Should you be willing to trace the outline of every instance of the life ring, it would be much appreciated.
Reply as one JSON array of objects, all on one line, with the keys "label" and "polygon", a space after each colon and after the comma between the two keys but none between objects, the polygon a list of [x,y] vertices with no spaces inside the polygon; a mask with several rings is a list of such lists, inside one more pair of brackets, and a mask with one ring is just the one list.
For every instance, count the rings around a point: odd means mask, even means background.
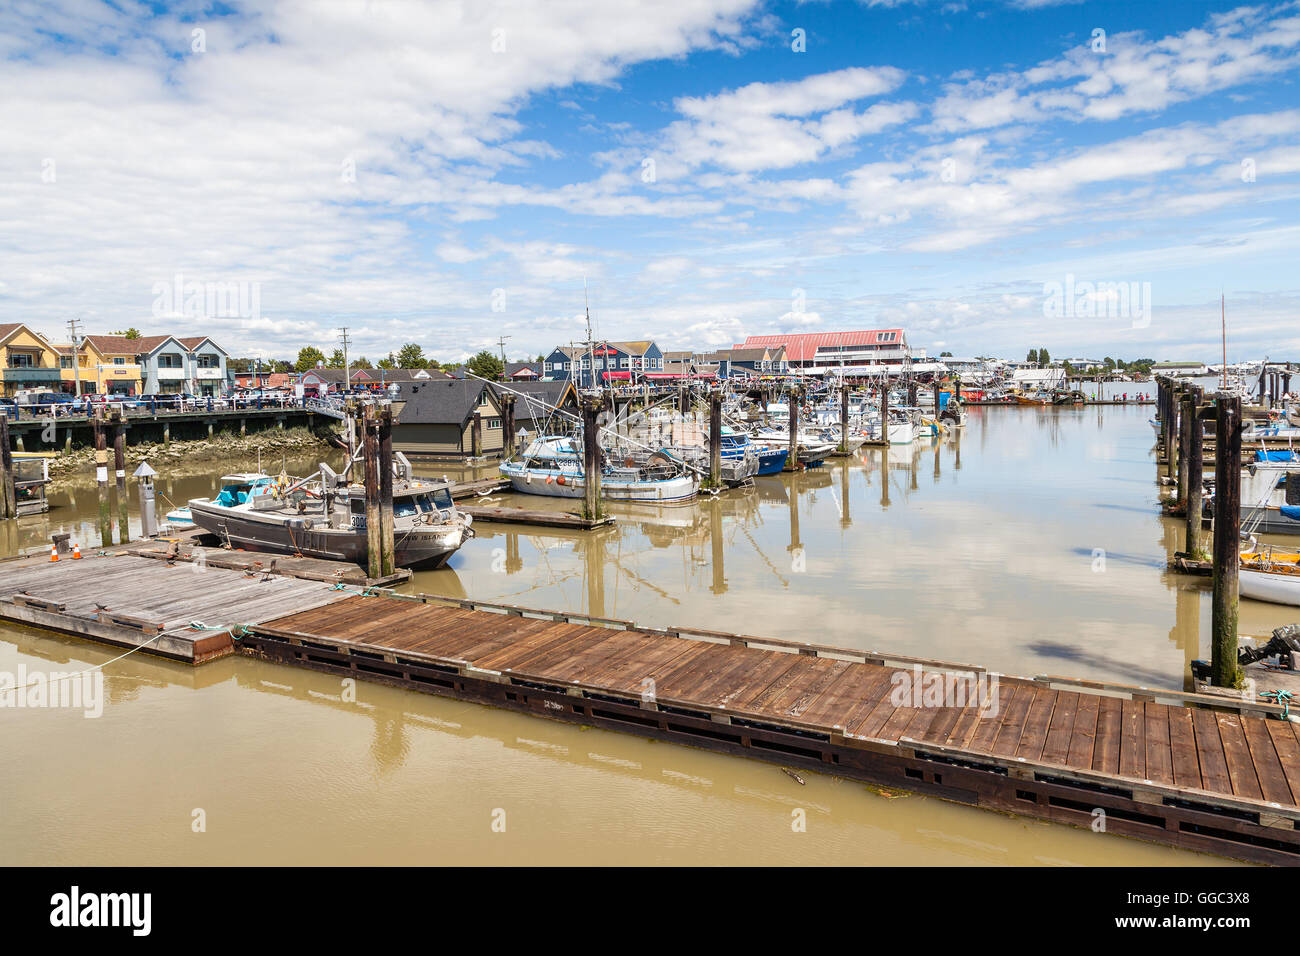
[{"label": "life ring", "polygon": [[556,478],[556,483],[561,486],[566,485],[566,477],[563,475],[561,475]]}]

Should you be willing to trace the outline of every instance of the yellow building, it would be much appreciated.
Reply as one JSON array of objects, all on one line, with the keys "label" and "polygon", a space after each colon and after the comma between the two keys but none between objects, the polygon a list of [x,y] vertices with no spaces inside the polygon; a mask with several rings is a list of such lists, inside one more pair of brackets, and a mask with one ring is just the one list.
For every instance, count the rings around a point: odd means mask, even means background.
[{"label": "yellow building", "polygon": [[47,339],[20,323],[0,324],[0,381],[5,397],[11,397],[17,392],[24,389],[61,390],[62,377],[58,351]]},{"label": "yellow building", "polygon": [[[103,394],[130,394],[137,395],[141,393],[141,368],[138,357],[142,348],[141,339],[133,339],[117,335],[88,335],[83,338],[78,357],[77,373],[82,379],[82,393],[93,391]],[[85,385],[88,371],[95,384],[93,389]],[[69,346],[68,370],[71,374],[71,350]]]}]

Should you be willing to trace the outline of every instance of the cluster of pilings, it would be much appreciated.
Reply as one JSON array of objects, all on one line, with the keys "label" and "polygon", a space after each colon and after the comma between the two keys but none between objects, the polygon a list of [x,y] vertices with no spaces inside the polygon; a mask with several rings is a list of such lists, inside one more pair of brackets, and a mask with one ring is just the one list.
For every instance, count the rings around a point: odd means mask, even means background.
[{"label": "cluster of pilings", "polygon": [[1213,421],[1215,441],[1215,488],[1211,553],[1213,586],[1211,684],[1232,689],[1240,685],[1242,674],[1238,659],[1238,634],[1242,445],[1242,403],[1239,395],[1217,392],[1208,403],[1202,387],[1163,377],[1157,377],[1157,411],[1160,427],[1160,443],[1165,450],[1167,478],[1176,485],[1176,498],[1167,513],[1185,518],[1184,551],[1176,555],[1191,561],[1203,561],[1202,538],[1203,446],[1206,424]]},{"label": "cluster of pilings", "polygon": [[1271,409],[1277,405],[1282,398],[1291,392],[1291,379],[1294,372],[1291,363],[1279,364],[1265,363],[1261,370],[1259,381],[1259,391],[1261,404],[1267,409]]}]

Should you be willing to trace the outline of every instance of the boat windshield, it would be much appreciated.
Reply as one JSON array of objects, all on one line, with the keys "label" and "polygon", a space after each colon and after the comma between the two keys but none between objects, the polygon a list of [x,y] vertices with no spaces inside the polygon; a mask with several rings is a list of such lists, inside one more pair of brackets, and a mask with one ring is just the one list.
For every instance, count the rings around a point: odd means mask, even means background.
[{"label": "boat windshield", "polygon": [[445,488],[431,492],[431,495],[434,506],[440,510],[452,509],[454,507],[452,498],[449,489]]},{"label": "boat windshield", "polygon": [[228,506],[246,503],[253,485],[246,483],[223,486],[222,490],[217,499],[218,504]]},{"label": "boat windshield", "polygon": [[418,513],[417,501],[415,496],[407,496],[395,498],[393,504],[394,517],[408,517]]}]

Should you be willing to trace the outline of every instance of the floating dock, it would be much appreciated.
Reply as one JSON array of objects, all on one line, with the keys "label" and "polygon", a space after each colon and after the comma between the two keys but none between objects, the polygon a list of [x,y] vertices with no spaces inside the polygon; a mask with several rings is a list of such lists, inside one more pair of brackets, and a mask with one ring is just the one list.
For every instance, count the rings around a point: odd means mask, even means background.
[{"label": "floating dock", "polygon": [[477,521],[532,525],[537,526],[578,530],[589,530],[612,525],[615,519],[609,516],[593,519],[589,519],[575,513],[515,508],[485,507],[469,505],[459,505],[457,510],[472,517]]},{"label": "floating dock", "polygon": [[0,620],[61,632],[198,665],[234,652],[231,628],[325,606],[356,594],[324,583],[285,575],[218,567],[212,559],[205,568],[185,561],[173,563],[120,551],[104,556],[48,563],[6,563],[0,593]]},{"label": "floating dock", "polygon": [[1107,832],[1258,862],[1300,863],[1300,737],[1274,704],[1051,677],[998,679],[998,707],[899,705],[892,689],[920,672],[991,676],[980,668],[820,645],[681,628],[651,629],[620,621],[447,598],[387,595],[359,597],[252,625],[239,643],[242,651],[274,661],[354,676],[552,718],[622,731],[869,781],[1001,811],[1087,827],[1102,819]]}]

